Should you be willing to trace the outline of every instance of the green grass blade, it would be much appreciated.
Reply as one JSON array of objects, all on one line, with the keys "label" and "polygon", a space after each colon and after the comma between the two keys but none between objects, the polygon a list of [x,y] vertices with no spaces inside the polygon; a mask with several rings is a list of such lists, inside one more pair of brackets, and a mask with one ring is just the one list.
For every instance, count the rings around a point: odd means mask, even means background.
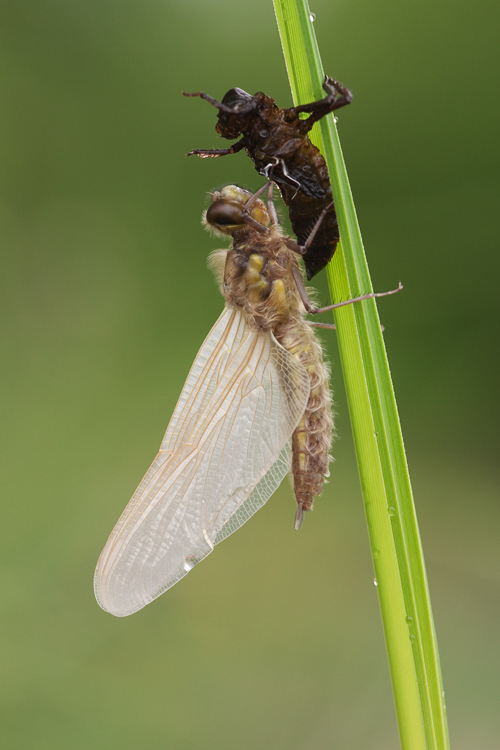
[{"label": "green grass blade", "polygon": [[[369,300],[336,310],[335,320],[373,557],[401,740],[402,750],[446,750],[449,746],[448,732],[440,667],[423,556],[396,403],[375,301]],[[324,154],[328,165],[342,240],[327,270],[332,300],[339,301],[373,291],[349,183],[333,117],[329,115],[314,127],[311,137]],[[324,97],[322,83],[324,78],[319,52],[306,0],[273,0],[294,100],[298,104]]]}]

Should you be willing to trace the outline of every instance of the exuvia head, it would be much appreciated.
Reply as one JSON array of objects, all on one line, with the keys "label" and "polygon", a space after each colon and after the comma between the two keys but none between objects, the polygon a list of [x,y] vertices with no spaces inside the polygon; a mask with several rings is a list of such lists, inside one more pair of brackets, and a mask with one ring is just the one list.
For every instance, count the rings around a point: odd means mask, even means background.
[{"label": "exuvia head", "polygon": [[[220,192],[215,190],[212,196],[212,203],[204,215],[203,222],[208,228],[222,235],[231,235],[250,228],[243,215],[243,209],[245,205],[252,196],[250,192],[234,185],[225,186]],[[250,207],[250,216],[265,227],[269,224],[269,217],[264,203],[260,200],[256,200]]]},{"label": "exuvia head", "polygon": [[252,96],[240,88],[232,88],[224,96],[221,103],[224,106],[219,108],[218,122],[216,126],[216,131],[223,137],[229,139],[237,138],[247,130],[251,122],[258,116],[268,97],[260,92]]},{"label": "exuvia head", "polygon": [[224,96],[221,103],[231,108],[235,112],[244,108],[252,107],[254,101],[254,97],[243,90],[237,87],[229,90]]}]

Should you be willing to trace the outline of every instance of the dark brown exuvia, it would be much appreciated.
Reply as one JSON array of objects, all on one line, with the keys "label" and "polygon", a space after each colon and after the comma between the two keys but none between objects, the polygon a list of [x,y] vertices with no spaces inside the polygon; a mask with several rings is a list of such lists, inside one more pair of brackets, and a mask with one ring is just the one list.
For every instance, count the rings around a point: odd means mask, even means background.
[{"label": "dark brown exuvia", "polygon": [[[334,254],[339,238],[339,230],[332,195],[331,185],[325,160],[319,150],[311,142],[308,134],[314,124],[327,114],[351,102],[353,94],[339,82],[326,77],[323,87],[327,94],[324,99],[295,107],[279,109],[272,98],[261,92],[251,95],[238,88],[229,89],[220,103],[203,92],[184,93],[185,96],[197,96],[206,100],[219,110],[216,132],[226,139],[242,138],[229,148],[208,150],[198,149],[192,150],[188,155],[197,155],[203,158],[216,157],[232,154],[244,149],[253,161],[258,172],[270,179],[277,185],[288,208],[292,227],[300,245],[304,245],[319,216],[326,209],[323,220],[312,243],[303,257],[308,280],[325,267]],[[300,118],[300,113],[308,113],[309,117],[305,119]]]}]

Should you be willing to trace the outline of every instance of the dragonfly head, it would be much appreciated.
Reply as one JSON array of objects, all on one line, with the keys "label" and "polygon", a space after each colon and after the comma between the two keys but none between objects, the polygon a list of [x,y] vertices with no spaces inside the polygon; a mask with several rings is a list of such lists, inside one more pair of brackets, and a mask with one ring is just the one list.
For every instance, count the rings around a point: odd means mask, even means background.
[{"label": "dragonfly head", "polygon": [[[249,192],[234,185],[224,187],[221,191],[215,191],[212,195],[212,204],[204,215],[203,221],[207,227],[219,234],[231,236],[238,232],[249,229],[249,225],[245,220],[243,213],[244,206],[253,195]],[[269,222],[269,217],[264,202],[257,200],[251,205],[250,216],[262,225],[267,226]]]}]

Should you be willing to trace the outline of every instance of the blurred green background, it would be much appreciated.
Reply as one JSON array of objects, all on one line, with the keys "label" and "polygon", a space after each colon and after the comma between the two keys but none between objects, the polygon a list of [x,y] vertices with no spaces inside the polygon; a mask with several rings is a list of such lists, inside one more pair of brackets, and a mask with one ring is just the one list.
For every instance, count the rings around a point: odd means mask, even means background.
[{"label": "blurred green background", "polygon": [[[265,508],[168,593],[130,618],[117,619],[99,610],[92,592],[93,566],[111,529],[155,454],[192,360],[223,304],[205,260],[218,243],[200,228],[210,189],[235,181],[254,190],[263,183],[244,153],[213,162],[183,157],[191,149],[223,145],[214,132],[215,111],[203,101],[183,98],[180,91],[206,91],[219,98],[232,86],[271,94],[285,107],[291,100],[271,2],[112,0],[0,0],[2,336],[1,712],[1,748],[287,749],[397,750],[398,736],[362,504],[334,333],[323,334],[332,364],[339,436],[330,483],[298,535],[293,531],[294,499],[286,481]],[[316,29],[326,71],[354,89],[354,104],[339,113],[339,128],[376,290],[387,290],[404,281],[404,293],[379,303],[401,416],[428,568],[454,750],[495,750],[499,741],[500,601],[498,455],[499,272],[498,233],[498,4],[494,0],[336,3],[315,0]],[[323,273],[316,282],[326,303],[326,285]]]}]

